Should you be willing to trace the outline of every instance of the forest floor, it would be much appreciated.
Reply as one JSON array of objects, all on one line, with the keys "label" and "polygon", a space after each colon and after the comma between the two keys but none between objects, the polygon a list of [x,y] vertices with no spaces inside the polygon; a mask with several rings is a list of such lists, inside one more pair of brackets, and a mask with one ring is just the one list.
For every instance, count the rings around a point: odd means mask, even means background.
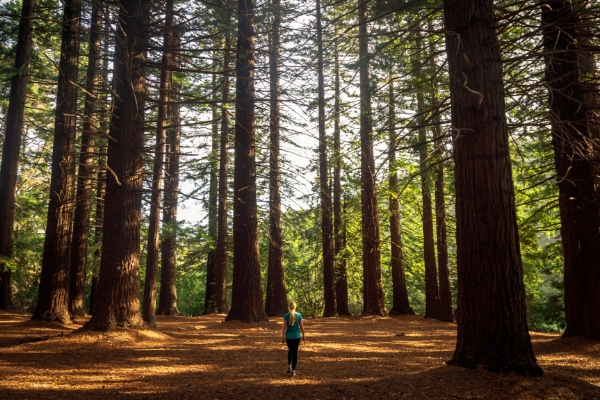
[{"label": "forest floor", "polygon": [[286,346],[281,343],[281,320],[274,318],[269,322],[250,324],[223,321],[224,315],[193,317],[158,317],[158,330],[134,331],[119,329],[106,333],[76,331],[86,320],[80,319],[68,326],[29,321],[30,314],[0,311],[0,398],[21,400],[43,398],[64,399],[183,399],[397,399],[600,399],[600,343],[582,339],[562,339],[556,334],[532,333],[535,353],[545,373],[544,377],[534,378],[447,366],[444,362],[451,358],[455,345],[456,325],[416,316],[327,318],[305,318],[307,342],[301,346],[296,378],[291,378],[286,372]]}]

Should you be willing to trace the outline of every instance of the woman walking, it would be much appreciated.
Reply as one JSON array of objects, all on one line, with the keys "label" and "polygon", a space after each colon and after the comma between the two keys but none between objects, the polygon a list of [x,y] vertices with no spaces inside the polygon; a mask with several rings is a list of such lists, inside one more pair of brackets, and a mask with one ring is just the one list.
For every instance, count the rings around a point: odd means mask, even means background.
[{"label": "woman walking", "polygon": [[292,374],[290,375],[295,378],[296,373],[297,357],[300,342],[301,337],[305,344],[305,333],[301,314],[296,312],[296,303],[292,301],[289,304],[289,312],[283,316],[284,322],[282,332],[282,343],[285,342],[288,348],[288,368],[287,372]]}]

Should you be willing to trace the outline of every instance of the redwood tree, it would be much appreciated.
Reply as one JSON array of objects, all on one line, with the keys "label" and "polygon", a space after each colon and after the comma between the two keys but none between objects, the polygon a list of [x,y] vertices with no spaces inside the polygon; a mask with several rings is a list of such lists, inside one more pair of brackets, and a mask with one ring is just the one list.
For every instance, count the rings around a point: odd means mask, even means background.
[{"label": "redwood tree", "polygon": [[96,299],[93,316],[86,325],[88,329],[107,330],[115,326],[139,328],[144,325],[140,312],[139,298],[140,290],[140,245],[141,195],[143,171],[143,157],[145,120],[144,113],[146,86],[146,55],[148,40],[148,0],[122,0],[119,4],[119,19],[117,23],[113,86],[114,91],[110,135],[114,140],[109,140],[107,166],[108,173],[105,202],[104,235],[102,245],[102,255]]},{"label": "redwood tree", "polygon": [[281,210],[280,175],[280,81],[279,77],[280,49],[280,31],[281,19],[280,0],[271,0],[273,22],[271,26],[270,37],[269,65],[270,69],[270,159],[269,182],[270,205],[269,224],[269,258],[265,309],[268,316],[281,316],[287,312],[287,299],[283,258],[283,242]]},{"label": "redwood tree", "polygon": [[419,163],[421,183],[422,203],[422,215],[423,244],[424,252],[423,256],[425,267],[425,291],[426,307],[425,318],[437,318],[439,310],[439,296],[435,250],[435,240],[434,235],[431,190],[431,174],[429,168],[429,154],[427,142],[426,129],[423,116],[426,111],[424,95],[423,80],[422,73],[423,65],[421,61],[423,53],[422,48],[422,40],[420,32],[417,32],[416,48],[417,47],[416,59],[414,63],[416,92],[417,98],[417,114],[416,121],[418,126],[419,156]]},{"label": "redwood tree", "polygon": [[449,69],[455,168],[458,289],[458,333],[456,351],[448,364],[473,368],[479,365],[488,370],[538,376],[544,374],[535,359],[527,326],[524,283],[517,224],[502,76],[502,57],[495,30],[496,26],[493,0],[482,0],[470,2],[467,8],[462,0],[444,0],[446,43]]},{"label": "redwood tree", "polygon": [[[13,249],[14,218],[15,204],[15,192],[17,177],[19,156],[24,120],[24,113],[28,76],[29,61],[32,38],[33,24],[33,13],[35,6],[35,0],[23,0],[17,43],[15,51],[14,70],[18,72],[12,77],[8,108],[6,114],[5,133],[2,154],[0,177],[0,257],[11,257]],[[0,259],[0,309],[12,309],[11,288],[11,270],[6,266],[4,261]]]},{"label": "redwood tree", "polygon": [[[341,130],[340,126],[341,106],[340,73],[339,50],[337,39],[334,44],[334,120],[333,143],[333,224],[334,241],[336,286],[336,302],[338,315],[350,315],[348,300],[347,273],[346,266],[346,258],[344,253],[345,245],[343,238],[342,206],[341,201],[342,188],[341,183],[341,173],[342,157],[340,147],[340,136]],[[335,35],[337,38],[337,26]]]},{"label": "redwood tree", "polygon": [[331,194],[329,184],[327,142],[325,122],[325,103],[324,80],[323,45],[322,33],[321,10],[320,0],[316,0],[317,34],[317,56],[318,78],[318,113],[319,145],[319,174],[321,209],[321,221],[324,285],[324,316],[327,317],[337,316],[336,296],[335,273],[333,241],[333,232],[331,210]]},{"label": "redwood tree", "polygon": [[263,304],[258,243],[256,188],[255,135],[254,127],[255,112],[254,67],[254,26],[255,0],[238,0],[238,25],[236,71],[236,114],[235,137],[234,186],[234,206],[233,237],[234,247],[232,299],[232,306],[225,320],[239,320],[245,322],[268,320]]},{"label": "redwood tree", "polygon": [[166,133],[168,118],[168,103],[171,92],[171,81],[172,73],[171,69],[173,46],[173,34],[172,30],[173,22],[173,0],[167,0],[165,6],[165,20],[163,30],[163,50],[160,75],[156,135],[152,180],[152,187],[149,218],[147,255],[146,260],[146,269],[142,316],[145,322],[152,328],[157,324],[155,316],[156,310],[157,279],[160,237],[159,231],[160,219],[160,206],[162,195],[162,182],[164,166]]},{"label": "redwood tree", "polygon": [[71,239],[75,188],[75,149],[76,133],[77,83],[78,66],[81,4],[79,0],[69,0],[64,3],[64,10],[62,28],[61,54],[58,67],[59,71],[56,102],[54,134],[52,157],[52,171],[42,266],[37,304],[32,318],[66,323],[70,320],[69,311],[69,279]]},{"label": "redwood tree", "polygon": [[72,239],[69,299],[69,311],[75,316],[85,316],[85,295],[86,271],[88,248],[88,239],[90,228],[90,219],[92,204],[92,191],[94,171],[95,132],[97,122],[96,113],[99,79],[99,68],[101,53],[101,36],[102,10],[98,3],[94,1],[92,5],[91,24],[90,28],[88,62],[86,77],[86,92],[84,108],[83,131],[81,137],[81,146],[79,156],[79,168],[77,178],[77,187]]},{"label": "redwood tree", "polygon": [[[216,251],[218,214],[217,216],[218,200],[219,139],[218,95],[216,75],[217,73],[217,55],[215,50],[213,53],[213,65],[212,86],[213,90],[212,119],[211,152],[208,158],[210,165],[209,192],[208,201],[208,235],[209,241],[207,259],[205,298],[204,314],[212,313],[216,311],[215,300],[215,280],[217,257]],[[215,49],[219,43],[215,40]]]},{"label": "redwood tree", "polygon": [[397,169],[396,162],[396,149],[397,135],[395,127],[396,122],[395,117],[396,112],[395,107],[395,95],[394,90],[393,77],[390,75],[389,90],[389,187],[390,232],[391,252],[391,262],[393,294],[393,303],[389,314],[407,314],[412,315],[415,313],[409,303],[404,267],[404,263],[401,236],[401,224],[399,212],[399,190]]},{"label": "redwood tree", "polygon": [[[227,263],[228,259],[227,254],[228,226],[227,222],[228,168],[229,115],[228,103],[229,99],[230,81],[229,77],[230,71],[230,35],[228,29],[225,40],[224,71],[222,89],[221,122],[221,130],[219,160],[219,197],[217,217],[217,233],[215,281],[215,292],[214,296],[217,312],[222,313],[227,313],[228,309],[226,292],[227,272]],[[230,14],[227,13],[226,21],[228,26],[230,21]]]},{"label": "redwood tree", "polygon": [[368,0],[358,0],[359,30],[360,108],[361,177],[362,238],[363,242],[363,293],[364,301],[363,314],[387,315],[385,306],[381,273],[380,254],[380,238],[377,199],[376,194],[376,174],[374,158],[370,79],[369,68],[368,35],[367,29],[368,17]]},{"label": "redwood tree", "polygon": [[[172,81],[172,97],[175,102],[169,106],[170,110],[167,114],[171,117],[167,131],[166,152],[167,164],[165,174],[163,209],[162,241],[161,248],[161,284],[164,283],[175,282],[177,238],[177,220],[180,166],[180,148],[181,136],[180,105],[176,103],[180,98],[180,79]],[[161,298],[161,304],[169,304],[171,308],[171,315],[179,315],[175,287],[174,283],[171,287],[171,294],[169,303]],[[174,29],[174,47],[179,49],[180,37],[179,30]],[[176,68],[180,65],[180,61],[175,52],[173,61]]]},{"label": "redwood tree", "polygon": [[[435,164],[434,172],[436,176],[435,183],[435,205],[436,225],[438,274],[439,278],[439,308],[437,318],[442,321],[453,322],[454,318],[450,280],[448,250],[447,240],[446,217],[445,195],[444,184],[444,170],[445,164],[442,137],[440,130],[441,122],[441,116],[438,91],[436,77],[437,62],[435,41],[430,36],[429,41],[429,59],[431,74],[431,107],[433,115],[432,119],[433,123],[432,129],[434,138],[434,145],[433,160]],[[434,28],[430,18],[428,21],[428,29],[431,33]]]},{"label": "redwood tree", "polygon": [[580,64],[581,52],[577,39],[583,28],[578,2],[566,0],[541,2],[546,70],[546,84],[550,91],[549,102],[552,127],[552,142],[554,150],[558,185],[562,243],[564,258],[564,284],[566,327],[563,337],[582,336],[600,339],[600,202],[595,186],[596,182],[594,159],[594,153],[600,139],[593,134],[586,96],[586,88]]}]

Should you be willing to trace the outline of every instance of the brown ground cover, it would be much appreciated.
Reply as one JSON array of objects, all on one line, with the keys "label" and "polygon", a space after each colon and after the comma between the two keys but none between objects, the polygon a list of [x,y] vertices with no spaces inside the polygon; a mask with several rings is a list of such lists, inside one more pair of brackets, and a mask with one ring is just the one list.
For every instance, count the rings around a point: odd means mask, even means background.
[{"label": "brown ground cover", "polygon": [[80,318],[71,327],[31,321],[26,313],[0,311],[0,398],[25,400],[42,398],[93,399],[168,399],[192,398],[205,399],[391,399],[400,398],[425,399],[600,399],[600,343],[581,339],[561,339],[555,334],[532,333],[536,355],[546,374],[538,379],[447,366],[443,363],[451,357],[455,343],[455,325],[414,316],[313,319],[306,317],[307,344],[301,345],[296,379],[285,373],[287,349],[280,341],[281,321],[274,319],[267,323],[245,324],[237,322],[222,323],[223,315],[196,317],[158,317],[159,330],[132,331],[120,329],[107,333],[75,331],[86,321]]}]

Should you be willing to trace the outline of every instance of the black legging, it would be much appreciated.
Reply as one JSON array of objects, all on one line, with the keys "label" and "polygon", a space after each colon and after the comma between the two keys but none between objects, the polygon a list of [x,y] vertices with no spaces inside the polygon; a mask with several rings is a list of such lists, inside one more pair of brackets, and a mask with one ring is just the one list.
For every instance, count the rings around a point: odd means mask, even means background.
[{"label": "black legging", "polygon": [[300,338],[296,339],[286,339],[286,343],[288,347],[288,365],[292,364],[292,370],[296,369],[298,354],[298,350],[300,343]]}]

